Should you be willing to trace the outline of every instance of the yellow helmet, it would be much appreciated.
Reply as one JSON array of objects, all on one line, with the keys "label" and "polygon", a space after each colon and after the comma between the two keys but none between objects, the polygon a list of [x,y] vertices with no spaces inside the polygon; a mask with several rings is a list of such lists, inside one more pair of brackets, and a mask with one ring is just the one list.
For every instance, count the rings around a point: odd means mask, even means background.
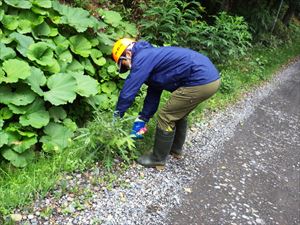
[{"label": "yellow helmet", "polygon": [[114,45],[112,51],[112,55],[115,62],[118,63],[119,60],[123,53],[127,48],[129,45],[135,42],[133,39],[127,38],[121,38],[123,39],[119,39]]}]

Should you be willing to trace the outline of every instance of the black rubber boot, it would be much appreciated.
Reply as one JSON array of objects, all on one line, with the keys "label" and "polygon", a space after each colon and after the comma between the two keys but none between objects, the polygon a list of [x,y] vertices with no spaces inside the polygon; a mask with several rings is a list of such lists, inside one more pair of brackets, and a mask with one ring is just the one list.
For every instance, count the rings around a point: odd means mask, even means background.
[{"label": "black rubber boot", "polygon": [[185,117],[180,120],[176,122],[176,131],[173,144],[170,152],[173,156],[177,158],[181,158],[183,154],[182,148],[186,138],[187,128],[187,118]]},{"label": "black rubber boot", "polygon": [[174,139],[175,131],[170,132],[164,131],[158,128],[156,130],[154,145],[153,147],[153,151],[151,154],[143,155],[137,159],[137,162],[142,165],[146,167],[164,167],[168,155],[169,155],[172,144]]}]

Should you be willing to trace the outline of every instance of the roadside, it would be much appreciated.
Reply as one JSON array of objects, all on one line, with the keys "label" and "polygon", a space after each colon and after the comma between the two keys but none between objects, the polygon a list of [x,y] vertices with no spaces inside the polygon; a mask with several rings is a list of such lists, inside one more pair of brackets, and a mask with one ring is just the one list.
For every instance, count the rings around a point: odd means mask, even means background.
[{"label": "roadside", "polygon": [[184,197],[182,205],[168,216],[171,225],[200,224],[210,225],[219,224],[269,224],[292,225],[300,224],[300,198],[299,194],[300,186],[300,61],[291,67],[282,74],[283,79],[279,85],[273,90],[256,106],[250,116],[241,123],[237,124],[232,137],[225,142],[214,157],[200,165],[200,172],[191,186],[192,192]]},{"label": "roadside", "polygon": [[[99,185],[97,178],[101,179],[103,173],[96,167],[83,174],[75,174],[61,181],[61,186],[46,198],[39,201],[35,202],[34,207],[26,211],[17,211],[14,213],[22,215],[22,224],[67,224],[167,224],[166,220],[169,212],[173,211],[183,203],[184,196],[189,195],[193,192],[193,183],[203,172],[201,167],[205,164],[214,162],[221,153],[223,148],[228,140],[234,136],[234,131],[252,115],[258,105],[265,99],[280,85],[288,80],[299,71],[300,62],[298,61],[276,75],[274,79],[269,83],[264,85],[248,94],[243,100],[227,109],[223,112],[214,114],[206,122],[197,124],[191,129],[186,147],[187,154],[183,160],[178,160],[170,159],[164,171],[157,171],[153,169],[145,169],[139,166],[134,165],[119,177],[114,177],[115,181],[113,185],[109,187]],[[73,188],[71,193],[64,193],[61,189],[66,188]]]}]

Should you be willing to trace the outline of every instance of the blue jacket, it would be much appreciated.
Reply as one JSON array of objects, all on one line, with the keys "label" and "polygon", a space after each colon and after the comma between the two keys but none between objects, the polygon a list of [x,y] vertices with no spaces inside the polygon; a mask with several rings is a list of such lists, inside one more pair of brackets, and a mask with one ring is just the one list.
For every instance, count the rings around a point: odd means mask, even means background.
[{"label": "blue jacket", "polygon": [[139,90],[144,83],[148,86],[147,93],[142,111],[140,114],[144,119],[149,120],[157,110],[159,103],[162,91],[165,90],[172,92],[180,87],[187,87],[207,84],[220,78],[218,71],[210,60],[205,56],[197,52],[190,49],[175,47],[154,47],[146,41],[139,41],[133,46],[132,53],[131,71],[126,80],[119,96],[116,108],[122,117],[125,112],[132,104]]}]

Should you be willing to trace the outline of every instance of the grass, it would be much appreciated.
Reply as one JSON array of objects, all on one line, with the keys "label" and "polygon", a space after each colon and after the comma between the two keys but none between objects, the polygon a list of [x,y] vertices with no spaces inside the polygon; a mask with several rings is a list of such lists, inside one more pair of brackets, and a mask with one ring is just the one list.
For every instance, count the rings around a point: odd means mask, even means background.
[{"label": "grass", "polygon": [[[88,168],[100,156],[93,151],[87,151],[87,148],[83,148],[80,142],[75,141],[72,146],[65,151],[50,158],[46,156],[41,156],[39,160],[31,164],[24,169],[19,169],[6,165],[2,165],[0,172],[0,213],[4,215],[11,214],[16,207],[27,207],[35,198],[45,196],[54,186],[57,180],[61,180],[65,173]],[[249,54],[237,60],[228,61],[225,65],[219,65],[219,69],[222,71],[223,83],[226,83],[225,88],[221,89],[215,96],[196,109],[192,114],[193,120],[197,120],[205,118],[205,112],[221,110],[230,104],[242,98],[243,94],[252,88],[270,79],[274,73],[280,69],[282,65],[287,63],[291,59],[300,55],[300,39],[294,42],[275,49],[268,49],[259,47],[253,48]],[[153,135],[155,128],[155,120],[151,120],[148,126],[149,132],[144,141],[135,143],[137,148],[140,152],[147,150],[152,143]],[[95,130],[100,125],[94,124],[95,135],[99,135]],[[162,99],[167,99],[168,94],[164,94]],[[131,155],[131,160],[135,157]]]}]

